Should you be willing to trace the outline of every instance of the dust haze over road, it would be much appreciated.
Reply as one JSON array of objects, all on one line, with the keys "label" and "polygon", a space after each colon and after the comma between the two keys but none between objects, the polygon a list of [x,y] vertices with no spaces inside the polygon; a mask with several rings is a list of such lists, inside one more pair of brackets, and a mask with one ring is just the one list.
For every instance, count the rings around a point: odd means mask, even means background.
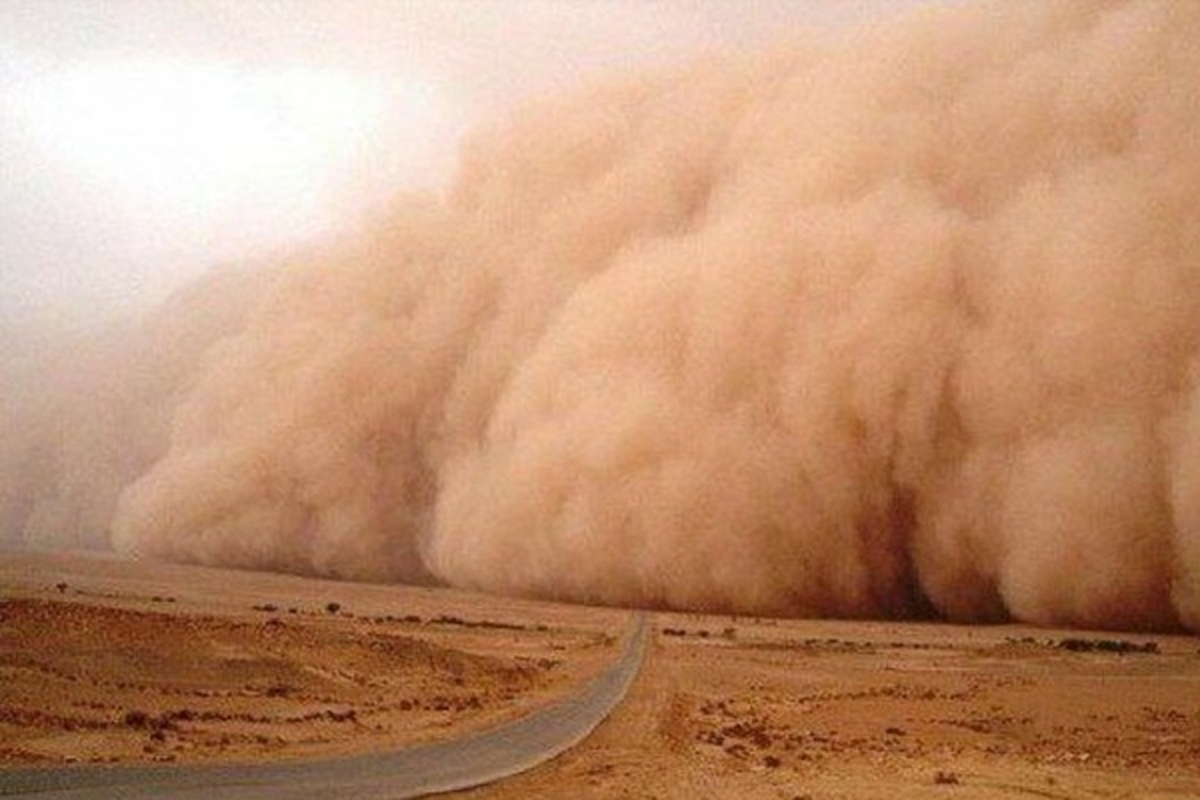
[{"label": "dust haze over road", "polygon": [[399,197],[367,230],[260,265],[209,273],[139,325],[76,349],[49,348],[6,361],[0,439],[0,520],[7,541],[35,545],[107,543],[132,555],[370,580],[429,582],[577,601],[807,616],[900,617],[934,613],[963,622],[1006,619],[1104,628],[1200,628],[1200,50],[1200,5],[1184,2],[1038,2],[987,2],[925,12],[836,38],[798,34],[773,49],[716,56],[546,97],[473,133],[447,195]]}]

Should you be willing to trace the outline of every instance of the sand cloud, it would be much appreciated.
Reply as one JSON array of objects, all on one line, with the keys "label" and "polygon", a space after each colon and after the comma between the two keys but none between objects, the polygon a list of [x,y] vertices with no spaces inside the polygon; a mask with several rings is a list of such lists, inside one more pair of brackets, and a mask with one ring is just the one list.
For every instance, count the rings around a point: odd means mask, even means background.
[{"label": "sand cloud", "polygon": [[1184,2],[1035,2],[946,8],[819,43],[800,36],[764,53],[722,56],[544,99],[474,134],[448,197],[403,197],[366,232],[257,270],[211,278],[129,337],[149,357],[123,357],[95,380],[116,387],[102,408],[83,390],[41,390],[71,402],[46,419],[47,403],[6,390],[3,517],[10,541],[107,539],[119,551],[156,557],[373,580],[432,582],[583,601],[794,615],[1006,619],[1115,628],[1200,627],[1200,121],[1200,5]]}]

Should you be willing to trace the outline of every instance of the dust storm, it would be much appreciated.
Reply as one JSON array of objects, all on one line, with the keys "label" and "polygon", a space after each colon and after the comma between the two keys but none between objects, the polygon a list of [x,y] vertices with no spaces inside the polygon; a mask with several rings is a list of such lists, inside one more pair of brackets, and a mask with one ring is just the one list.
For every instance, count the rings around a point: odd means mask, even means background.
[{"label": "dust storm", "polygon": [[106,546],[134,556],[377,581],[434,583],[581,602],[800,616],[1005,620],[1104,628],[1200,630],[1200,66],[1200,4],[1153,0],[1058,2],[982,2],[928,11],[828,38],[798,33],[763,51],[714,55],[671,68],[627,74],[535,101],[474,131],[447,193],[402,195],[364,230],[266,263],[213,271],[144,320],[85,343],[35,342],[3,365],[0,538],[23,546]]}]

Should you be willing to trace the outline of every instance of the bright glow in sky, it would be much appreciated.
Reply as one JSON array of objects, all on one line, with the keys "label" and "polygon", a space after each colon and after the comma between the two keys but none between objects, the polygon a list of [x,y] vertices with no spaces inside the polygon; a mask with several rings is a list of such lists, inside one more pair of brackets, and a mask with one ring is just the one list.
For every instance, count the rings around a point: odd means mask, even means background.
[{"label": "bright glow in sky", "polygon": [[[4,306],[33,306],[67,298],[73,312],[137,309],[143,295],[161,296],[179,283],[179,275],[326,233],[348,222],[395,187],[434,184],[432,153],[457,137],[465,124],[462,111],[443,86],[410,70],[389,76],[302,64],[240,66],[224,62],[157,57],[89,60],[24,76],[5,99],[5,112],[25,157],[14,171],[33,192],[23,198],[13,186],[0,190],[26,220],[31,253],[10,229],[6,262],[28,258],[42,262],[35,271],[6,268]],[[40,221],[26,203],[41,193],[49,208]]]},{"label": "bright glow in sky", "polygon": [[[35,142],[53,158],[102,190],[147,203],[165,220],[196,221],[252,200],[286,217],[316,216],[323,188],[347,168],[362,144],[378,134],[389,99],[383,88],[337,73],[308,68],[244,72],[225,65],[180,62],[119,61],[78,66],[32,85],[16,102]],[[442,113],[433,88],[410,82],[399,101],[422,124]]]},{"label": "bright glow in sky", "polygon": [[61,323],[146,309],[191,277],[215,263],[240,261],[343,226],[397,189],[440,186],[449,180],[460,136],[476,121],[534,93],[571,86],[600,71],[681,60],[701,50],[770,41],[799,24],[841,25],[940,0],[761,0],[753,5],[732,0],[470,0],[155,0],[6,0],[0,8],[0,324],[39,319]]}]

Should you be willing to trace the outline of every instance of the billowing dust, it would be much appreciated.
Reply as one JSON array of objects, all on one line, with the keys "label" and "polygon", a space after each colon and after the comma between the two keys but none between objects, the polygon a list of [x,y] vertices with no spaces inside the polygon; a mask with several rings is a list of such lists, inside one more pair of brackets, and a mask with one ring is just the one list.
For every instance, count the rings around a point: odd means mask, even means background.
[{"label": "billowing dust", "polygon": [[365,232],[266,266],[213,273],[143,324],[103,341],[7,361],[0,452],[0,513],[7,539],[33,545],[110,543],[117,551],[168,559],[373,580],[427,582],[578,601],[793,615],[997,619],[1116,628],[1200,628],[1200,47],[1200,4],[1154,0],[1071,2],[1003,0],[935,11],[818,42],[800,35],[762,53],[714,56],[671,71],[621,76],[571,95],[547,98],[474,134],[448,196],[402,197]]}]

